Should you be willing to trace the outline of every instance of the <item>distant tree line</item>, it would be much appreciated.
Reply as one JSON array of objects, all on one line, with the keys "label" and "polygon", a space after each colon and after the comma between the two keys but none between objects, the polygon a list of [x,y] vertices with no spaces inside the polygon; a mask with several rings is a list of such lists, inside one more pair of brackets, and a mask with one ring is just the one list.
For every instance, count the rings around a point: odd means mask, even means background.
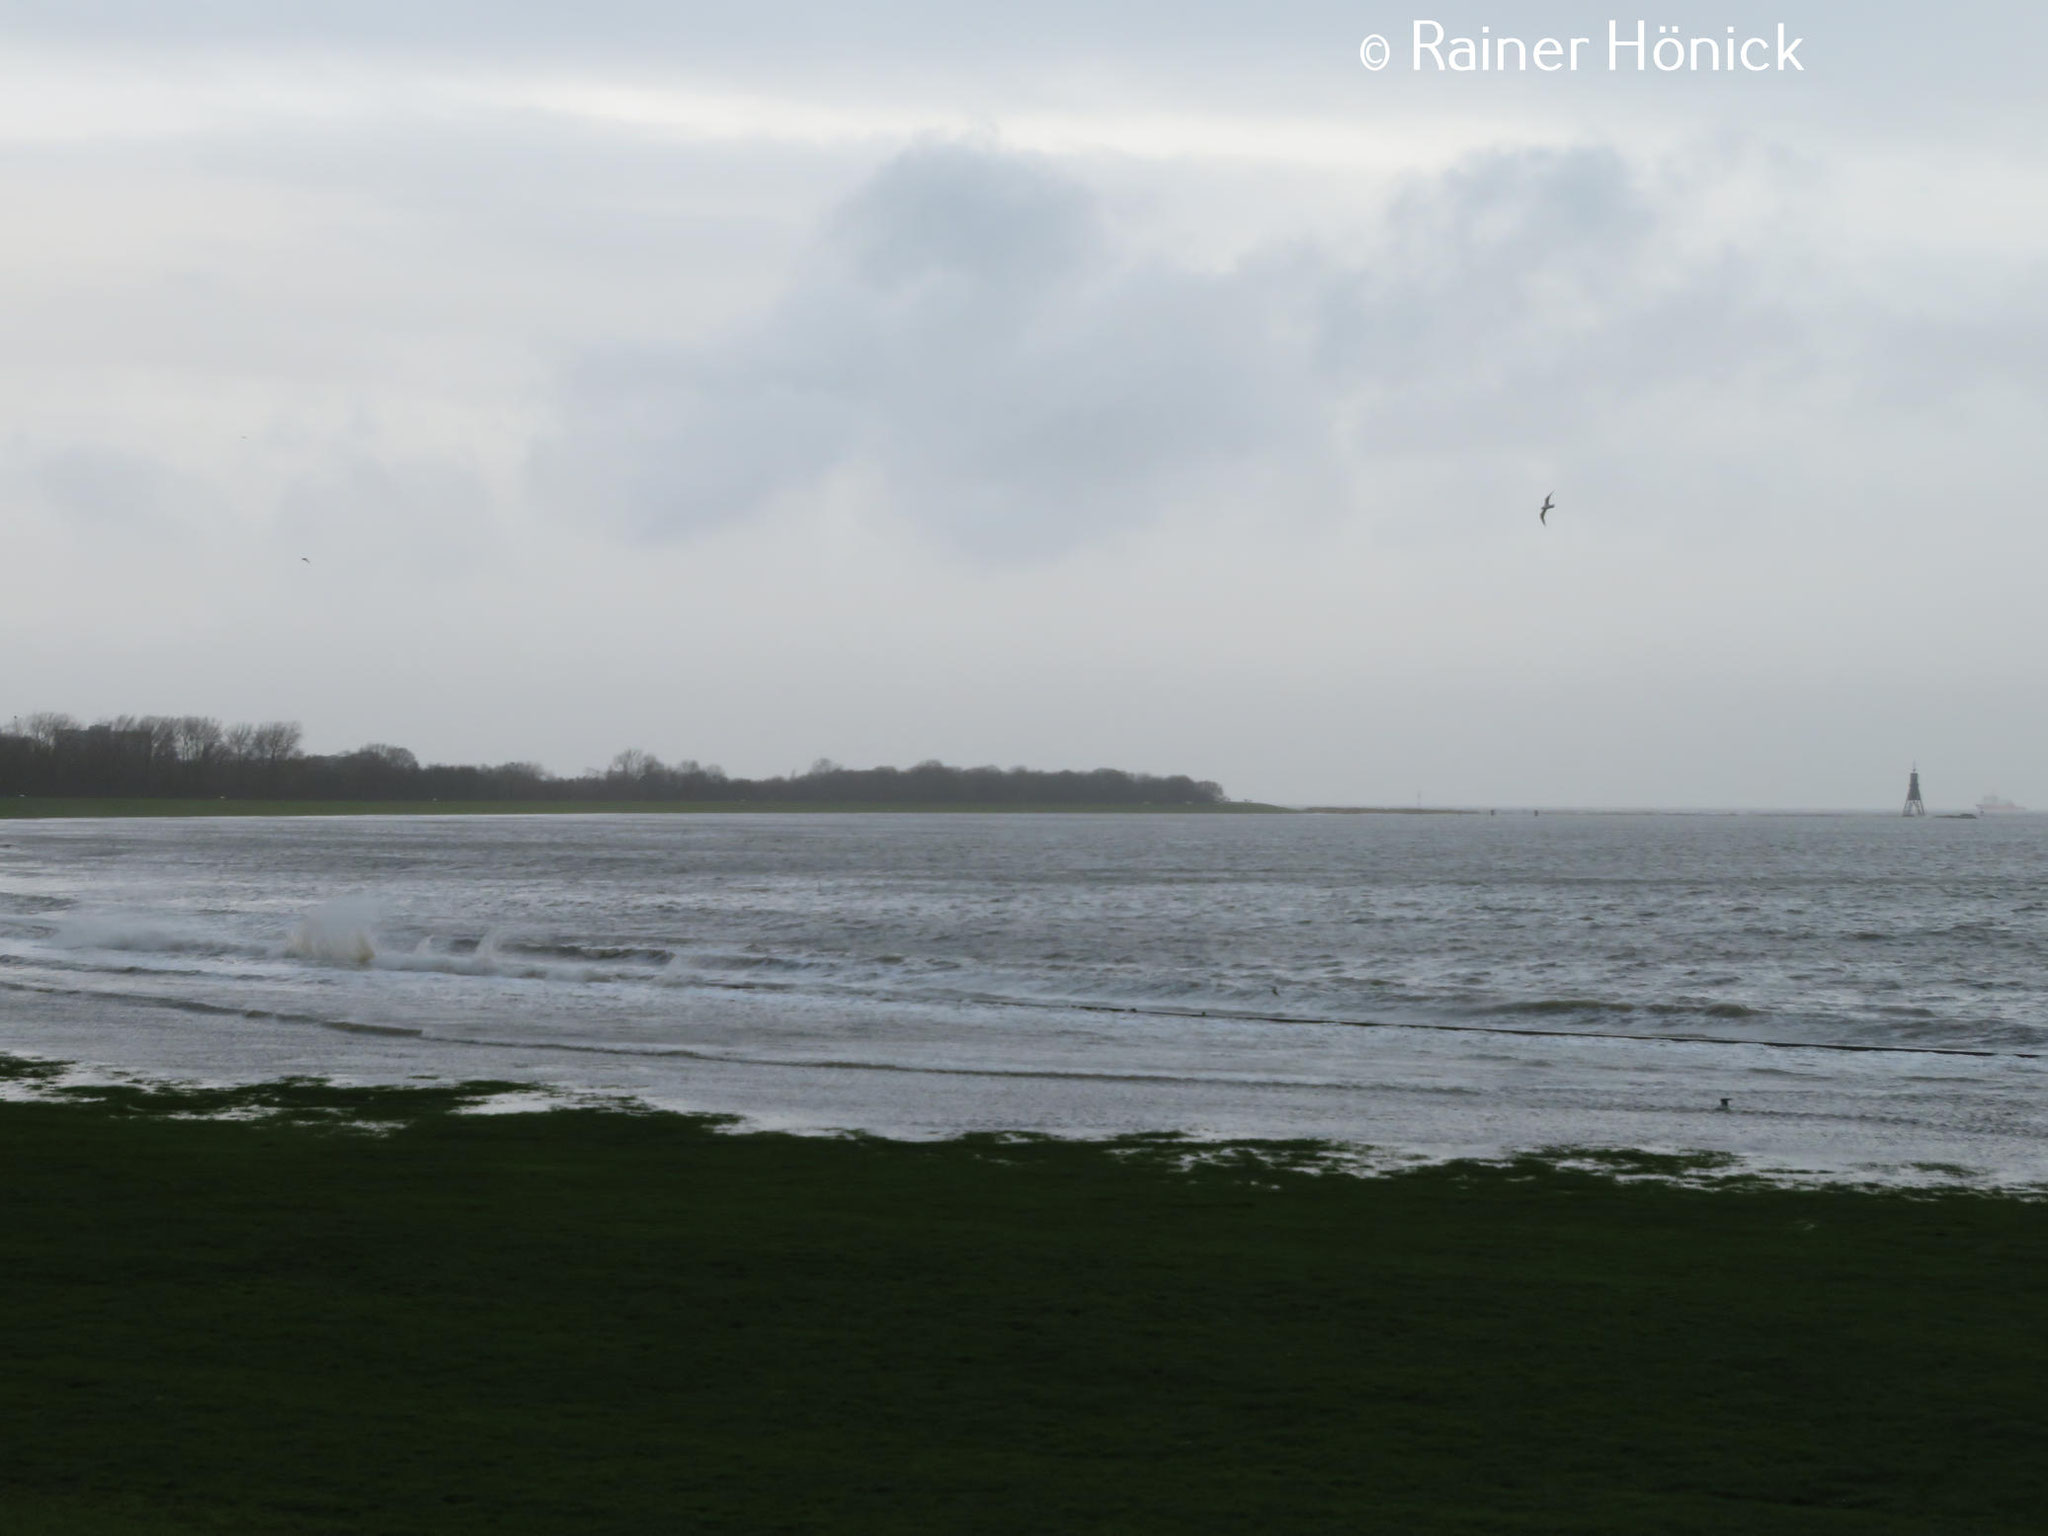
[{"label": "distant tree line", "polygon": [[391,801],[678,801],[875,805],[1207,806],[1225,803],[1224,790],[1214,782],[1103,769],[1082,772],[950,767],[932,760],[907,768],[849,769],[822,758],[806,772],[767,779],[736,778],[692,760],[669,764],[637,748],[619,754],[608,768],[573,777],[558,777],[536,764],[423,765],[406,748],[377,743],[332,755],[306,754],[296,722],[225,726],[204,716],[119,716],[84,726],[67,715],[43,713],[15,719],[0,736],[0,794],[12,796]]}]

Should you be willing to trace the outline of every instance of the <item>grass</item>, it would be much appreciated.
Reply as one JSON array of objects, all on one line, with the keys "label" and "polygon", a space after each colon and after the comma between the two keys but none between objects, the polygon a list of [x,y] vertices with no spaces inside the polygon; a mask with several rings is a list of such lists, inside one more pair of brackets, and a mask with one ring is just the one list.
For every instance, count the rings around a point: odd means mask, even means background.
[{"label": "grass", "polygon": [[119,817],[421,815],[680,814],[751,812],[817,813],[822,812],[1088,814],[1241,814],[1284,813],[1282,807],[1235,801],[1213,806],[1086,805],[998,803],[994,804],[825,802],[507,801],[316,801],[126,797],[74,798],[0,796],[0,819]]},{"label": "grass", "polygon": [[[1310,1173],[1318,1148],[1282,1146],[1194,1159],[1171,1137],[1093,1144],[987,1137],[934,1145],[725,1132],[709,1120],[612,1110],[472,1117],[450,1113],[486,1090],[351,1089],[301,1082],[250,1090],[58,1089],[58,1102],[0,1104],[0,1526],[13,1533],[268,1532],[2035,1532],[2048,1502],[2048,1205],[1986,1195],[1692,1187],[1528,1160],[1357,1178]],[[1712,1176],[1697,1159],[1617,1158],[1616,1172]]]}]

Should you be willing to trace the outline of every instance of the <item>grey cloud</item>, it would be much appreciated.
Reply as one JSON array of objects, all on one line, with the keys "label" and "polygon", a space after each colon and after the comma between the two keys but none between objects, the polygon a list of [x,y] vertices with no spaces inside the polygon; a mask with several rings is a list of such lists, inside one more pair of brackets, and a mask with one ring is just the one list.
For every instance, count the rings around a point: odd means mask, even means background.
[{"label": "grey cloud", "polygon": [[603,506],[651,535],[682,532],[750,514],[781,494],[810,490],[838,472],[867,476],[905,515],[984,553],[1055,550],[1105,526],[1144,516],[1288,442],[1308,401],[1301,340],[1290,340],[1271,311],[1284,294],[1271,283],[1128,263],[1117,254],[1091,196],[1038,162],[973,148],[929,145],[897,158],[831,220],[813,263],[773,310],[712,349],[613,354],[584,361],[569,380],[563,434],[540,453],[540,480],[565,507]]},{"label": "grey cloud", "polygon": [[[1674,195],[1607,150],[1497,152],[1415,185],[1393,205],[1375,249],[1342,257],[1311,248],[1266,252],[1220,273],[1125,255],[1095,197],[1045,163],[980,147],[937,144],[897,158],[828,221],[814,258],[769,309],[715,345],[586,357],[566,379],[560,432],[538,455],[541,483],[565,510],[603,512],[651,538],[687,535],[850,478],[939,538],[985,556],[1041,555],[1191,506],[1356,505],[1411,487],[1448,509],[1502,467],[1664,461],[1686,477],[1735,476],[1763,439],[1816,412],[1916,322],[1828,297],[1825,272],[1684,245]],[[1813,439],[1857,444],[1872,427],[1815,418]],[[1773,437],[1773,456],[1798,478],[1799,448]],[[1692,505],[1705,483],[1663,505]]]},{"label": "grey cloud", "polygon": [[290,553],[315,555],[338,565],[388,568],[399,555],[407,571],[435,579],[487,560],[494,542],[493,510],[487,488],[472,467],[457,459],[378,450],[344,440],[318,444],[303,456],[269,508],[268,531],[271,541]]},{"label": "grey cloud", "polygon": [[98,533],[130,535],[166,526],[207,503],[204,483],[149,454],[110,444],[75,443],[62,446],[18,445],[0,457],[0,498]]},{"label": "grey cloud", "polygon": [[79,443],[44,449],[20,449],[0,457],[0,512],[30,511],[90,542],[146,543],[151,547],[180,547],[235,528],[219,514],[252,511],[258,514],[233,541],[246,544],[251,535],[280,554],[305,555],[344,566],[383,566],[401,551],[408,566],[437,575],[475,564],[493,542],[493,510],[487,489],[473,469],[458,459],[379,451],[344,437],[261,448],[283,453],[290,465],[273,488],[259,489],[220,464],[204,471],[178,465],[160,450],[109,443]]},{"label": "grey cloud", "polygon": [[[1672,196],[1608,149],[1496,152],[1412,188],[1392,209],[1382,259],[1327,275],[1323,319],[1332,372],[1351,393],[1347,419],[1354,443],[1389,450],[1522,446],[1555,450],[1620,417],[1640,418],[1662,393],[1740,393],[1766,375],[1807,374],[1826,363],[1817,335],[1830,307],[1814,290],[1810,272],[1763,271],[1754,258],[1729,250],[1686,251]],[[1850,329],[1869,320],[1837,318]]]}]

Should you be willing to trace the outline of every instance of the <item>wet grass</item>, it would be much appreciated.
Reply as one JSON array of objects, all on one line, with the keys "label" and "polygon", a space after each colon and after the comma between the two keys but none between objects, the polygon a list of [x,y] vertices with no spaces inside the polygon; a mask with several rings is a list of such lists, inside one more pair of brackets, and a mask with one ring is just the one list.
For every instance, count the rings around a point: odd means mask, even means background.
[{"label": "wet grass", "polygon": [[307,801],[246,799],[104,798],[13,797],[0,797],[0,819],[132,817],[242,817],[400,815],[719,814],[741,812],[806,813],[1139,814],[1162,815],[1287,814],[1283,807],[1246,802],[1207,806],[924,803],[708,801]]},{"label": "wet grass", "polygon": [[216,1086],[145,1082],[61,1082],[66,1070],[62,1063],[0,1058],[0,1076],[34,1083],[48,1101],[94,1109],[104,1114],[201,1118],[269,1119],[282,1122],[350,1127],[415,1124],[423,1118],[474,1109],[503,1094],[528,1094],[531,1084],[485,1081],[401,1089],[336,1084],[321,1078],[285,1078],[257,1084]]},{"label": "wet grass", "polygon": [[[499,1085],[393,1091],[297,1082],[251,1090],[94,1089],[0,1109],[0,1526],[11,1532],[972,1532],[2034,1532],[2048,1495],[2048,1204],[1971,1194],[1687,1186],[1719,1163],[1578,1151],[1362,1179],[1321,1173],[1311,1143],[1201,1155],[1171,1136],[1097,1145],[997,1136],[934,1144],[727,1134],[708,1120],[617,1111],[461,1116]],[[61,1089],[46,1070],[17,1065],[15,1076]]]}]

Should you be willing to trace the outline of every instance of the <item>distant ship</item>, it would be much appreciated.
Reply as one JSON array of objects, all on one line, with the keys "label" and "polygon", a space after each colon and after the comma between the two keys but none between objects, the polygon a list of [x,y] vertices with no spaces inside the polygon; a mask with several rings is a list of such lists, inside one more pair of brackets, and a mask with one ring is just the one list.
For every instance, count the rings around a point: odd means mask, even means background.
[{"label": "distant ship", "polygon": [[1976,809],[1980,816],[1984,816],[2025,812],[2026,808],[2018,805],[1993,793],[1988,795],[1977,803]]}]

